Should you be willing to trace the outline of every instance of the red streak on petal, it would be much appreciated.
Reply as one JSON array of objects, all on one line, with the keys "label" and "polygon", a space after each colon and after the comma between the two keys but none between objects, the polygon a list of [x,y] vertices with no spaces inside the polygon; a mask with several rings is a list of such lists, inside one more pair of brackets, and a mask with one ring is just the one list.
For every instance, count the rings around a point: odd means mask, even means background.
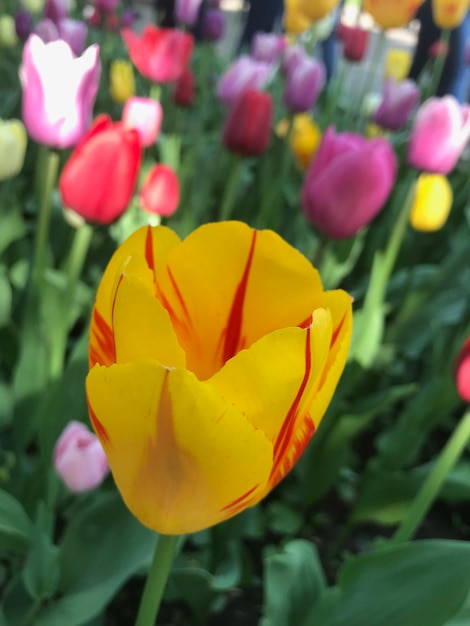
[{"label": "red streak on petal", "polygon": [[150,269],[154,272],[155,267],[154,262],[153,240],[152,235],[152,230],[150,226],[148,226],[147,229],[145,245],[145,258],[148,265]]},{"label": "red streak on petal", "polygon": [[178,300],[186,318],[189,320],[190,318],[189,312],[181,292],[173,275],[170,268],[167,266],[167,272]]},{"label": "red streak on petal", "polygon": [[310,376],[311,366],[311,352],[310,341],[311,329],[309,326],[306,330],[305,369],[305,373],[295,398],[287,414],[280,432],[274,445],[274,458],[273,467],[271,473],[271,477],[277,474],[278,470],[284,459],[291,445],[293,432],[297,421],[299,406]]},{"label": "red streak on petal", "polygon": [[289,456],[285,456],[278,468],[276,475],[271,474],[269,483],[271,489],[275,487],[296,463],[308,444],[315,432],[315,425],[309,414],[307,415],[304,421],[298,430],[303,432],[291,443],[289,450]]},{"label": "red streak on petal", "polygon": [[225,337],[225,343],[223,353],[223,361],[224,363],[235,355],[238,351],[240,347],[240,339],[243,316],[243,308],[248,282],[249,275],[253,259],[257,234],[256,229],[253,233],[251,245],[243,275],[235,293],[232,307],[228,319]]},{"label": "red streak on petal", "polygon": [[92,319],[89,360],[91,367],[97,363],[104,365],[109,365],[115,363],[116,359],[114,337],[111,329],[96,307],[95,305],[93,312]]},{"label": "red streak on petal", "polygon": [[333,332],[330,344],[330,348],[333,347],[341,331],[345,321],[346,316],[346,312],[342,318],[336,329]]},{"label": "red streak on petal", "polygon": [[310,326],[311,326],[313,319],[313,315],[311,314],[302,322],[298,325],[299,328],[306,329]]},{"label": "red streak on petal", "polygon": [[96,415],[92,409],[88,401],[88,409],[91,421],[93,425],[95,431],[100,440],[104,444],[109,445],[110,443],[109,435],[104,427],[98,419]]},{"label": "red streak on petal", "polygon": [[259,486],[259,483],[251,488],[241,496],[236,499],[223,507],[221,510],[224,511],[228,511],[231,513],[237,512],[243,509],[246,505],[246,501],[253,493]]}]

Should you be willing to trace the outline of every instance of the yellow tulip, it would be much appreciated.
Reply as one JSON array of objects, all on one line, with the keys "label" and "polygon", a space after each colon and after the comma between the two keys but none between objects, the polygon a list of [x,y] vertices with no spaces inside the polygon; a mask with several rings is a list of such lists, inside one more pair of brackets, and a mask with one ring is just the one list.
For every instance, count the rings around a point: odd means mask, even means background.
[{"label": "yellow tulip", "polygon": [[123,104],[131,97],[135,94],[135,83],[132,65],[128,61],[122,60],[116,60],[112,62],[110,70],[110,93],[113,100],[119,104]]},{"label": "yellow tulip", "polygon": [[421,174],[418,179],[416,190],[416,194],[410,217],[410,223],[415,230],[423,232],[434,232],[442,228],[446,222],[452,206],[453,198],[453,194],[452,189],[446,177],[438,174]]},{"label": "yellow tulip", "polygon": [[424,0],[363,0],[363,9],[371,15],[375,21],[382,29],[397,28],[404,26],[413,18],[417,10]]},{"label": "yellow tulip", "polygon": [[342,290],[324,292],[319,275],[309,261],[272,231],[256,231],[237,221],[203,225],[181,242],[175,233],[164,226],[140,228],[118,248],[107,267],[98,290],[90,330],[90,370],[86,383],[90,418],[104,448],[118,489],[131,512],[145,525],[164,534],[191,533],[218,523],[261,501],[293,467],[317,428],[333,394],[347,358],[352,326],[351,297]]},{"label": "yellow tulip", "polygon": [[390,49],[386,54],[384,74],[384,78],[393,78],[395,81],[400,82],[407,78],[410,70],[412,59],[410,52],[404,49]]},{"label": "yellow tulip", "polygon": [[310,27],[311,21],[299,8],[300,0],[285,0],[284,13],[284,26],[287,33],[297,35],[303,33]]},{"label": "yellow tulip", "polygon": [[24,161],[27,143],[27,134],[24,126],[22,122],[16,119],[4,121],[0,118],[0,181],[16,176],[22,169]]},{"label": "yellow tulip", "polygon": [[0,47],[9,48],[16,46],[19,41],[18,37],[16,33],[15,23],[13,17],[9,15],[5,14],[6,15],[0,15]]},{"label": "yellow tulip", "polygon": [[32,13],[40,13],[44,8],[45,4],[45,0],[20,0],[20,4],[24,9],[29,11]]},{"label": "yellow tulip", "polygon": [[438,27],[442,29],[453,29],[460,25],[469,9],[470,9],[470,0],[432,0],[432,6],[433,20]]},{"label": "yellow tulip", "polygon": [[310,20],[315,21],[319,20],[323,18],[333,11],[337,6],[339,4],[339,0],[300,0],[299,5],[300,10],[307,16]]},{"label": "yellow tulip", "polygon": [[[320,144],[322,136],[320,129],[312,119],[310,115],[305,113],[294,116],[292,129],[289,140],[291,149],[296,158],[298,168],[303,171],[307,169]],[[285,137],[288,131],[289,123],[287,119],[279,121],[276,127],[276,132],[278,136]]]}]

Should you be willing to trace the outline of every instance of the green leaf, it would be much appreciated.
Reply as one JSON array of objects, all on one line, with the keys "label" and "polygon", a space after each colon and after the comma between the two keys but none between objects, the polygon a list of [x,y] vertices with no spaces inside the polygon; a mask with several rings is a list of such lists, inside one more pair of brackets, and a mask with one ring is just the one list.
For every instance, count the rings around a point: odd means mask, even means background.
[{"label": "green leaf", "polygon": [[27,551],[33,529],[32,524],[20,502],[4,490],[0,490],[0,549],[6,549],[23,554]]},{"label": "green leaf", "polygon": [[224,553],[218,563],[213,577],[212,586],[213,590],[228,590],[233,588],[239,584],[243,573],[243,564],[241,555],[237,541],[232,540],[227,544]]},{"label": "green leaf", "polygon": [[294,509],[287,504],[278,500],[270,503],[267,508],[267,522],[269,530],[280,535],[295,535],[299,533],[303,523],[303,516],[299,511]]},{"label": "green leaf", "polygon": [[10,282],[4,265],[0,265],[0,327],[7,325],[10,319],[11,314],[12,296],[12,290]]},{"label": "green leaf", "polygon": [[305,540],[293,540],[287,544],[282,552],[269,556],[265,560],[265,581],[263,615],[261,626],[290,626],[302,624],[305,615],[321,598],[326,588],[325,577],[314,545]]},{"label": "green leaf", "polygon": [[171,600],[185,601],[192,611],[198,623],[206,623],[211,603],[215,596],[215,592],[212,586],[213,580],[213,576],[204,569],[188,567],[188,568],[175,569],[171,572],[165,597]]},{"label": "green leaf", "polygon": [[0,230],[0,256],[8,248],[10,244],[24,236],[26,231],[25,224],[22,218],[20,208],[15,206],[8,210],[2,205],[2,215],[1,222],[2,226]]}]

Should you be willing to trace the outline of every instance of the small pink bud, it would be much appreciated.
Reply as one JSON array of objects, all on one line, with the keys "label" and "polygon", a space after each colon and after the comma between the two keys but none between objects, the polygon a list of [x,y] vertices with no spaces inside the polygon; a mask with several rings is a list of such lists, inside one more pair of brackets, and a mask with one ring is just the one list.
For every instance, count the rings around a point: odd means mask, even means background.
[{"label": "small pink bud", "polygon": [[180,198],[180,189],[178,177],[174,171],[168,166],[161,164],[156,164],[150,171],[142,187],[140,194],[140,202],[143,209],[147,212],[165,217],[172,215],[176,210],[178,206]]},{"label": "small pink bud", "polygon": [[142,146],[147,147],[153,144],[156,140],[159,134],[161,128],[163,113],[162,108],[159,102],[149,98],[135,97],[131,97],[126,102],[122,116],[122,121],[125,128],[129,128],[137,130],[141,141]]},{"label": "small pink bud", "polygon": [[455,381],[458,394],[463,401],[470,404],[470,336],[469,336],[462,347],[455,361],[454,370]]}]

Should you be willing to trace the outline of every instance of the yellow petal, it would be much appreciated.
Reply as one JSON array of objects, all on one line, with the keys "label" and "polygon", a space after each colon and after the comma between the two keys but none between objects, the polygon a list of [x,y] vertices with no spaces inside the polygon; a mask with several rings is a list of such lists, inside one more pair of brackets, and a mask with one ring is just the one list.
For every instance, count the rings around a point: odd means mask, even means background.
[{"label": "yellow petal", "polygon": [[177,367],[184,368],[186,363],[185,353],[178,343],[168,313],[142,280],[134,275],[124,275],[119,283],[116,293],[113,315],[113,325],[116,353],[116,363],[123,363],[146,359],[152,359],[167,367]]},{"label": "yellow petal", "polygon": [[453,191],[446,177],[438,174],[421,174],[418,179],[417,183],[415,200],[410,215],[410,223],[415,230],[423,232],[434,232],[443,227],[446,222],[451,210],[453,199]]},{"label": "yellow petal", "polygon": [[318,273],[304,257],[272,231],[254,231],[244,224],[232,222],[203,225],[169,253],[166,267],[157,275],[158,296],[169,313],[180,343],[187,355],[187,367],[203,381],[217,372],[227,360],[263,336],[281,328],[305,325],[312,311],[321,305],[323,293]]},{"label": "yellow petal", "polygon": [[151,360],[107,367],[94,366],[87,378],[87,395],[93,425],[104,447],[117,485],[129,509],[142,523],[159,532],[169,534],[189,533],[211,526],[237,513],[255,499],[264,487],[271,468],[272,458],[272,444],[260,430],[255,429],[237,409],[226,404],[209,384],[198,381],[193,374],[184,370],[167,370]]}]

